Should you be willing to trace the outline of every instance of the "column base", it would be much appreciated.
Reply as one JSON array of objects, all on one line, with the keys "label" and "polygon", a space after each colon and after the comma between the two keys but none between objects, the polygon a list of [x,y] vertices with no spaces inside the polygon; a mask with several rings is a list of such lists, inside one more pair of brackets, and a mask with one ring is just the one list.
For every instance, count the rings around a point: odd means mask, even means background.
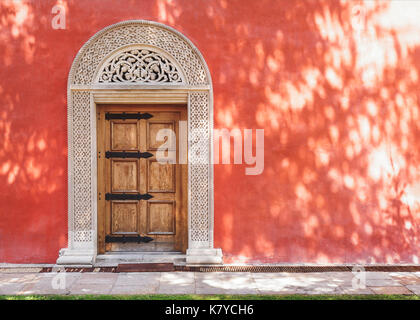
[{"label": "column base", "polygon": [[95,254],[93,250],[84,250],[70,249],[66,248],[60,250],[59,256],[56,262],[57,265],[68,265],[89,266],[93,266],[93,265],[95,261]]},{"label": "column base", "polygon": [[198,248],[196,249],[187,249],[186,256],[186,264],[189,265],[205,265],[203,264],[210,265],[208,264],[214,265],[218,265],[223,264],[223,258],[222,249],[218,248]]}]

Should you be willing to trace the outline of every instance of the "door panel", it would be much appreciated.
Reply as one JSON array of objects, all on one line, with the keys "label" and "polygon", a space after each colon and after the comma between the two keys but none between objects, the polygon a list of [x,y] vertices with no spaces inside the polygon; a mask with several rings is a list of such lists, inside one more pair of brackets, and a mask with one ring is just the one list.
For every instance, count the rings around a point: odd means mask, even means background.
[{"label": "door panel", "polygon": [[111,120],[111,150],[115,151],[130,150],[138,150],[138,126],[137,121],[133,122],[128,121],[126,122]]},{"label": "door panel", "polygon": [[138,192],[138,186],[139,168],[138,161],[134,160],[111,160],[111,164],[112,180],[111,182],[112,186],[112,192]]},{"label": "door panel", "polygon": [[138,202],[118,201],[113,201],[112,203],[111,222],[112,234],[139,234],[138,225],[138,216],[139,218],[138,209]]},{"label": "door panel", "polygon": [[154,160],[148,160],[148,187],[147,191],[152,193],[153,192],[175,192],[175,183],[174,164],[162,164]]},{"label": "door panel", "polygon": [[148,223],[148,234],[150,235],[154,234],[167,235],[171,235],[175,234],[175,201],[148,201],[148,213],[147,217]]},{"label": "door panel", "polygon": [[170,121],[162,121],[150,120],[147,124],[147,149],[150,150],[156,150],[162,145],[166,142],[171,146],[173,141],[167,141],[167,139],[163,141],[158,141],[157,138],[158,131],[164,129],[174,130],[174,126],[175,126],[174,122]]},{"label": "door panel", "polygon": [[[187,165],[170,162],[165,164],[157,161],[156,156],[158,148],[163,144],[175,146],[170,153],[175,159],[179,159],[179,133],[179,120],[187,121],[186,106],[132,106],[102,105],[98,107],[98,252],[103,253],[107,251],[185,251],[187,244]],[[139,113],[150,113],[152,118],[135,120],[106,119],[105,113]],[[168,137],[162,141],[158,141],[157,135],[160,129],[172,129],[176,136]],[[137,242],[138,236],[152,238],[151,243]],[[137,200],[109,200],[119,194],[118,199],[134,196]],[[115,154],[105,153],[109,151],[124,151],[132,157],[125,157],[120,153]],[[133,156],[139,152],[149,152],[145,155]],[[145,200],[143,195],[151,195],[150,199]]]}]

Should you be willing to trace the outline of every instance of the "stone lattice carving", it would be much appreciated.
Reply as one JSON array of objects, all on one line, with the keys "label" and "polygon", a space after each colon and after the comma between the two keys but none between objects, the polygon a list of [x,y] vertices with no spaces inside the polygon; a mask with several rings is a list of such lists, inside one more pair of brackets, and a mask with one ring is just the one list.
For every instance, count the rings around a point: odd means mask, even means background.
[{"label": "stone lattice carving", "polygon": [[210,191],[211,186],[210,179],[210,165],[209,161],[210,131],[209,125],[210,117],[208,105],[209,105],[209,94],[206,92],[192,92],[189,96],[190,109],[189,124],[189,139],[190,143],[189,147],[190,161],[190,189],[195,191],[191,193],[190,205],[191,215],[191,240],[199,242],[209,242],[209,231]]},{"label": "stone lattice carving", "polygon": [[152,24],[127,22],[105,29],[93,37],[81,50],[75,61],[76,65],[72,79],[72,84],[91,84],[95,75],[96,70],[103,62],[107,55],[124,46],[143,44],[156,47],[166,52],[175,59],[184,72],[188,84],[193,85],[200,85],[209,84],[209,80],[206,73],[203,63],[200,57],[190,44],[174,31]]},{"label": "stone lattice carving", "polygon": [[72,92],[72,102],[73,106],[72,113],[72,137],[73,141],[71,150],[70,150],[73,161],[73,203],[74,217],[73,221],[74,241],[81,242],[91,241],[92,218],[91,183],[91,138],[90,115],[90,92]]},{"label": "stone lattice carving", "polygon": [[155,83],[182,83],[182,78],[180,73],[171,61],[157,53],[147,49],[132,49],[119,54],[106,64],[99,76],[99,83],[132,82]]}]

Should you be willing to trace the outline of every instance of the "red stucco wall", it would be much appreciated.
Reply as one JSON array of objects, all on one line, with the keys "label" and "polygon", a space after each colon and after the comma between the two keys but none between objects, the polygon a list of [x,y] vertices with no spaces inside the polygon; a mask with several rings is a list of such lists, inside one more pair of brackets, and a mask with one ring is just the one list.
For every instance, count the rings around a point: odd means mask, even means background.
[{"label": "red stucco wall", "polygon": [[244,0],[126,1],[97,0],[61,1],[67,7],[66,30],[53,30],[51,9],[57,0],[0,2],[0,262],[19,263],[55,263],[59,249],[67,245],[67,182],[66,81],[71,64],[80,47],[95,33],[110,24],[129,19],[143,19],[161,22],[181,31],[198,47],[208,63],[213,79],[216,128],[265,129],[265,169],[262,175],[245,176],[245,165],[215,165],[215,246],[223,249],[226,262],[324,262],[335,263],[356,262],[419,263],[420,139],[419,77],[420,67],[420,6],[414,2],[361,2],[362,11],[355,8],[357,1],[248,1]]}]

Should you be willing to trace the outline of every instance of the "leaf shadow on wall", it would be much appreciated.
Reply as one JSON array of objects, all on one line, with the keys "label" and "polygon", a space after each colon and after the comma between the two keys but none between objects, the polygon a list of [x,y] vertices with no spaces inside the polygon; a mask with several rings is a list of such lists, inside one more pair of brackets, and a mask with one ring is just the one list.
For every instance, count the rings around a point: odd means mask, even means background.
[{"label": "leaf shadow on wall", "polygon": [[[226,262],[402,263],[419,263],[419,217],[420,185],[418,165],[420,158],[418,81],[419,69],[419,37],[413,39],[414,28],[405,28],[418,25],[415,9],[385,2],[291,1],[268,1],[248,2],[219,0],[202,2],[202,7],[187,1],[159,2],[156,8],[160,21],[178,28],[193,40],[203,54],[211,70],[214,88],[215,128],[265,128],[265,171],[260,176],[245,176],[245,166],[215,165],[215,246],[223,248]],[[181,29],[186,24],[197,25],[193,30]]]},{"label": "leaf shadow on wall", "polygon": [[[419,103],[417,86],[420,64],[420,42],[416,35],[418,26],[416,3],[385,2],[291,1],[188,0],[172,1],[113,1],[109,0],[67,1],[69,29],[51,32],[51,8],[57,0],[20,2],[2,1],[0,5],[1,98],[0,115],[0,257],[19,256],[19,261],[44,262],[56,261],[58,249],[66,246],[67,218],[67,192],[66,93],[67,74],[55,70],[68,70],[78,49],[97,31],[120,20],[147,19],[165,23],[182,32],[195,43],[208,63],[213,79],[216,128],[263,128],[265,132],[265,170],[261,176],[245,176],[245,165],[215,165],[215,246],[223,249],[226,262],[387,262],[419,262],[419,138]],[[356,5],[362,6],[363,15],[354,10]],[[91,17],[81,23],[77,17]]]},{"label": "leaf shadow on wall", "polygon": [[38,263],[53,262],[57,258],[59,248],[67,246],[67,195],[67,155],[66,102],[65,96],[66,84],[66,76],[56,72],[56,67],[60,65],[65,55],[64,49],[57,45],[60,35],[43,38],[39,36],[50,26],[50,10],[44,10],[41,3],[36,5],[21,1],[1,1],[0,6],[0,58],[1,68],[0,93],[1,97],[0,118],[0,262],[27,263]]}]

